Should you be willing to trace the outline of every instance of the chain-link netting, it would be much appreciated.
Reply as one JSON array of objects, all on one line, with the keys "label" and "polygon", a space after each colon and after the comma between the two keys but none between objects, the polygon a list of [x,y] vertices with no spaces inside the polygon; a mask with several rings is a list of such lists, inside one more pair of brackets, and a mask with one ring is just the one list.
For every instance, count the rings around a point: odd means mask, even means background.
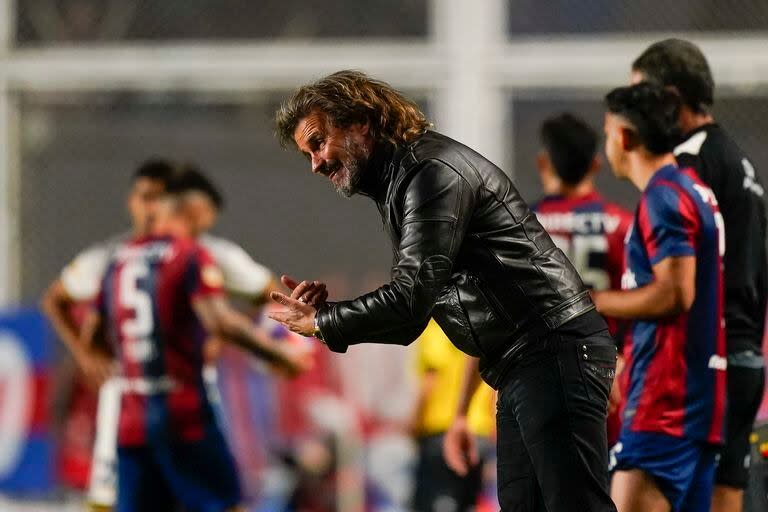
[{"label": "chain-link netting", "polygon": [[149,41],[208,40],[222,41],[326,38],[330,39],[399,37],[420,38],[427,35],[427,0],[325,0],[321,2],[300,0],[18,0],[17,41],[22,45],[56,44],[62,42],[83,44]]},{"label": "chain-link netting", "polygon": [[764,0],[674,0],[632,0],[628,1],[602,0],[577,1],[571,0],[508,0],[508,32],[512,37],[536,34],[590,34],[660,32],[711,32],[734,31],[762,31],[768,28],[768,3]]}]

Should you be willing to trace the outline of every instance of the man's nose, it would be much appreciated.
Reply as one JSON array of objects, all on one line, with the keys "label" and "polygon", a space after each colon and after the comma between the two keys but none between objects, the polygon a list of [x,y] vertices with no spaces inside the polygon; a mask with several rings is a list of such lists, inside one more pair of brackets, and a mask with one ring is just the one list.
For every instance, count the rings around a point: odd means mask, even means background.
[{"label": "man's nose", "polygon": [[325,166],[325,160],[317,154],[313,154],[311,160],[312,172],[316,174],[321,173]]}]

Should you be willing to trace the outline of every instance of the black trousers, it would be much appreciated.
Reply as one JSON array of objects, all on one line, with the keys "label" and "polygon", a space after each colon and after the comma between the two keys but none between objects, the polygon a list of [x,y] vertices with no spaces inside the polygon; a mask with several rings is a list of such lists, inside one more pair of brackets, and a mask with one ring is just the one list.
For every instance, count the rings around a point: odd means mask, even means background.
[{"label": "black trousers", "polygon": [[615,375],[616,347],[598,313],[590,312],[572,321],[550,334],[537,352],[527,355],[521,364],[513,368],[499,391],[497,422],[498,495],[502,510],[510,512],[616,512],[609,495],[608,456],[606,432],[606,412],[611,383]]},{"label": "black trousers", "polygon": [[749,476],[751,446],[749,440],[764,393],[765,376],[763,358],[757,355],[741,353],[729,355],[727,379],[727,402],[725,440],[720,452],[721,456],[715,479],[716,484],[742,489],[747,487]]}]

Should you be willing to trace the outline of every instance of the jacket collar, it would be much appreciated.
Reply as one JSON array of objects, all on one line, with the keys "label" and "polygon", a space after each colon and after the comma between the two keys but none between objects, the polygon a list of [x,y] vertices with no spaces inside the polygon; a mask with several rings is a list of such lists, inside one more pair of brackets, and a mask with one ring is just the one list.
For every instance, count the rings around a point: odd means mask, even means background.
[{"label": "jacket collar", "polygon": [[394,175],[399,159],[402,158],[403,148],[387,142],[378,142],[373,150],[367,166],[363,171],[359,187],[359,193],[369,197],[377,201],[383,200],[385,196]]}]

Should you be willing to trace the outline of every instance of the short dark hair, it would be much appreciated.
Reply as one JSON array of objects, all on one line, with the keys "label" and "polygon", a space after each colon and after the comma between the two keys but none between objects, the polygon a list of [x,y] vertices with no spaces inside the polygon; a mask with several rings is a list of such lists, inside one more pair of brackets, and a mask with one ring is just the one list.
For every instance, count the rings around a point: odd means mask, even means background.
[{"label": "short dark hair", "polygon": [[224,198],[218,187],[194,164],[187,163],[180,166],[177,174],[177,178],[172,187],[172,192],[179,195],[189,192],[197,192],[201,193],[210,200],[217,210],[222,210],[224,206]]},{"label": "short dark hair", "polygon": [[299,88],[290,99],[284,102],[276,113],[277,134],[283,147],[295,145],[294,132],[300,121],[314,111],[318,111],[325,115],[333,126],[342,128],[355,123],[369,123],[373,137],[395,144],[408,144],[424,133],[432,125],[417,105],[387,83],[370,77],[363,72],[352,70],[342,70]]},{"label": "short dark hair", "polygon": [[658,85],[647,82],[643,82],[630,86],[616,88],[607,94],[605,99],[608,110],[612,113],[621,116],[633,126],[642,145],[653,154],[659,155],[670,152],[680,140],[680,132],[676,122],[680,105],[680,98],[674,93]]},{"label": "short dark hair", "polygon": [[569,185],[575,185],[581,182],[589,171],[597,150],[598,140],[596,132],[582,119],[568,112],[548,118],[542,123],[540,131],[540,139],[551,160],[557,174],[563,182]]},{"label": "short dark hair", "polygon": [[174,178],[175,172],[175,166],[171,161],[161,158],[152,158],[143,162],[134,172],[130,181],[133,183],[142,178],[162,182],[166,190]]},{"label": "short dark hair", "polygon": [[632,69],[645,75],[646,79],[666,87],[675,87],[680,95],[683,103],[696,112],[705,112],[714,104],[714,80],[708,63],[704,55],[698,47],[689,41],[674,38],[656,42],[649,47],[633,62]]}]

